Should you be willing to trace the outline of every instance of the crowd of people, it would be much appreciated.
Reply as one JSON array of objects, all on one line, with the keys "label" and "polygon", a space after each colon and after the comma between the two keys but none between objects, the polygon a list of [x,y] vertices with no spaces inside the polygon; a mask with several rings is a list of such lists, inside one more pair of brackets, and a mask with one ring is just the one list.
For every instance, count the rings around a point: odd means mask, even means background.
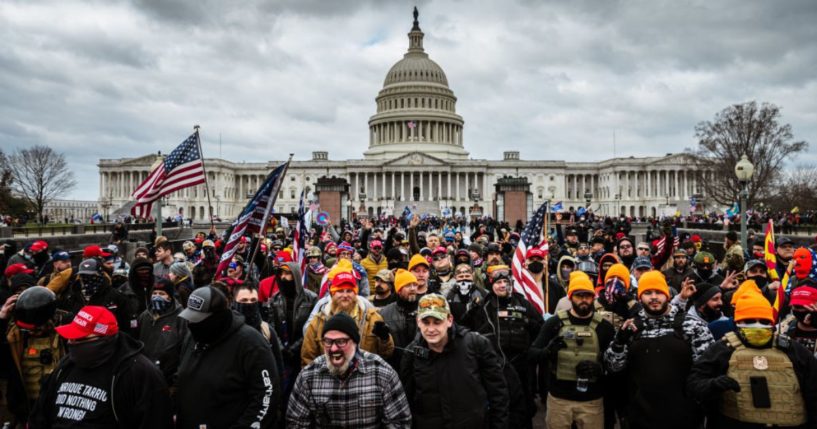
[{"label": "crowd of people", "polygon": [[[10,240],[1,246],[0,325],[6,340],[0,343],[0,420],[16,428],[325,428],[529,428],[541,417],[548,428],[739,428],[786,427],[817,428],[817,253],[778,236],[773,262],[767,261],[761,236],[744,250],[733,231],[721,242],[704,243],[698,235],[680,234],[670,223],[658,224],[645,241],[632,238],[629,220],[608,218],[555,219],[540,243],[515,258],[523,225],[484,220],[421,218],[415,215],[310,226],[306,239],[293,240],[296,231],[275,225],[265,237],[242,237],[222,273],[219,263],[230,233],[200,232],[177,248],[161,235],[146,246],[124,251],[127,239],[85,247],[76,266],[69,253],[38,239],[19,248]],[[541,311],[531,303],[516,279],[528,275],[544,300]]]}]

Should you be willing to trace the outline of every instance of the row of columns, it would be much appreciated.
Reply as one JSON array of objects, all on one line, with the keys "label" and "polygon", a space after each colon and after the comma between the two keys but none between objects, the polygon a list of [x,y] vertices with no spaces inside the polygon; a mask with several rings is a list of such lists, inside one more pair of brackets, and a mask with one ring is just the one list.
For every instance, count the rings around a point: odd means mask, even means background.
[{"label": "row of columns", "polygon": [[[486,191],[489,187],[488,178],[486,174],[478,172],[373,172],[349,173],[350,190],[352,201],[359,201],[359,195],[361,191],[366,194],[367,201],[384,198],[389,199],[399,198],[400,201],[432,201],[443,198],[464,201],[470,201],[472,196],[468,193],[472,189],[478,189],[482,200],[487,199]],[[414,199],[414,187],[419,187],[418,200]]]},{"label": "row of columns", "polygon": [[439,121],[396,121],[376,124],[370,127],[370,145],[421,141],[462,145],[462,129],[461,125]]},{"label": "row of columns", "polygon": [[660,170],[636,171],[624,171],[614,172],[603,177],[606,186],[602,187],[602,198],[615,198],[615,194],[621,194],[620,199],[664,198],[668,197],[677,200],[687,200],[694,194],[699,192],[698,186],[699,174],[688,170],[662,169]]}]

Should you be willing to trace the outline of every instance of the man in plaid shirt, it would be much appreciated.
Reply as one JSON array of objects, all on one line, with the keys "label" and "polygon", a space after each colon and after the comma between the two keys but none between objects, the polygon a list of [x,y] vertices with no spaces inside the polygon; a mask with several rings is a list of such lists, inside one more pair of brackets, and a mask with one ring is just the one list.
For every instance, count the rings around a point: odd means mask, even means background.
[{"label": "man in plaid shirt", "polygon": [[343,312],[330,317],[324,326],[322,338],[324,353],[304,368],[297,377],[288,405],[286,416],[287,428],[338,428],[342,427],[367,428],[411,428],[411,412],[400,379],[394,370],[379,356],[359,349],[360,335],[355,321]]}]

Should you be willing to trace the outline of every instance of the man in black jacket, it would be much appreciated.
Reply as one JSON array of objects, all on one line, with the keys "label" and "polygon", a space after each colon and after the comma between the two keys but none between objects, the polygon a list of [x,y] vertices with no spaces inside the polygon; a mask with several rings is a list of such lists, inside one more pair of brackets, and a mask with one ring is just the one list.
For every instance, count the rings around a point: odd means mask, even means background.
[{"label": "man in black jacket", "polygon": [[417,309],[417,278],[410,272],[403,269],[397,269],[395,277],[395,293],[398,300],[380,309],[380,313],[394,341],[395,349],[391,357],[386,360],[398,372],[404,349],[415,337],[417,333],[416,313]]},{"label": "man in black jacket", "polygon": [[227,299],[219,290],[209,286],[196,289],[189,297],[187,308],[178,316],[187,319],[190,333],[183,342],[177,381],[178,389],[175,402],[177,406],[177,429],[209,427],[213,428],[236,427],[260,428],[272,425],[276,420],[279,391],[277,368],[269,344],[259,332],[244,323],[244,318],[230,310]]},{"label": "man in black jacket", "polygon": [[275,294],[270,301],[271,324],[282,344],[283,367],[281,377],[285,404],[291,391],[295,380],[301,368],[300,356],[303,339],[304,326],[307,322],[310,314],[317,301],[317,297],[315,293],[303,287],[298,264],[289,262],[281,266],[289,269],[281,269],[278,276],[279,293]]},{"label": "man in black jacket", "polygon": [[164,375],[167,382],[171,384],[178,368],[182,341],[187,334],[187,320],[178,317],[184,307],[179,303],[175,287],[170,279],[157,279],[151,293],[150,307],[141,314],[138,320],[139,326],[138,339],[144,343],[143,353],[153,362],[157,365]]},{"label": "man in black jacket", "polygon": [[40,396],[29,419],[29,429],[65,427],[173,428],[171,401],[168,388],[160,371],[141,352],[142,344],[128,336],[120,334],[115,316],[105,308],[96,306],[86,306],[81,309],[71,323],[56,328],[57,332],[68,341],[68,358],[62,360],[59,366],[43,384]]},{"label": "man in black jacket", "polygon": [[509,418],[509,393],[500,361],[487,339],[477,333],[455,326],[447,302],[443,296],[429,293],[419,300],[417,320],[421,335],[407,347],[412,352],[406,352],[402,359],[400,377],[411,406],[414,425],[419,428],[471,429],[485,427],[495,429],[507,427]]},{"label": "man in black jacket", "polygon": [[134,300],[129,299],[126,295],[111,286],[111,280],[102,270],[101,262],[96,258],[90,258],[82,261],[78,268],[78,287],[74,286],[70,291],[66,301],[67,311],[73,315],[86,305],[105,307],[114,314],[117,320],[119,332],[123,332],[136,337],[136,333],[138,314],[138,309]]}]

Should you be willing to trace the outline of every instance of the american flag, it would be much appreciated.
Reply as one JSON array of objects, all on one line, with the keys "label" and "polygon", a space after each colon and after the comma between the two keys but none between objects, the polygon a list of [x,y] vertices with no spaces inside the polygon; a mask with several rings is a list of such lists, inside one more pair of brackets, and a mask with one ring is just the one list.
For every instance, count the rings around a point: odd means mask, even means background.
[{"label": "american flag", "polygon": [[241,213],[229,228],[229,237],[223,251],[217,271],[216,280],[220,277],[231,261],[236,251],[236,247],[242,237],[246,234],[251,234],[262,232],[262,226],[277,197],[283,177],[289,162],[285,162],[272,171]]},{"label": "american flag", "polygon": [[546,239],[542,236],[542,231],[545,219],[548,214],[548,203],[544,202],[529,221],[522,232],[519,243],[514,253],[512,261],[512,273],[515,281],[514,286],[515,291],[525,296],[528,300],[541,315],[547,312],[544,301],[544,295],[540,284],[539,286],[528,270],[524,268],[524,264],[527,251],[532,248],[538,248],[545,252],[548,252],[548,244]]},{"label": "american flag", "polygon": [[136,217],[145,218],[150,216],[154,201],[177,190],[205,183],[204,165],[200,155],[199,146],[199,133],[196,131],[153,168],[146,179],[136,189],[131,195],[136,200],[136,204],[131,209],[131,214]]},{"label": "american flag", "polygon": [[305,217],[306,211],[304,206],[305,190],[302,190],[298,211],[298,221],[293,236],[293,258],[298,264],[301,270],[302,275],[306,274],[305,268],[307,260],[305,256],[305,242],[308,238],[308,231]]}]

